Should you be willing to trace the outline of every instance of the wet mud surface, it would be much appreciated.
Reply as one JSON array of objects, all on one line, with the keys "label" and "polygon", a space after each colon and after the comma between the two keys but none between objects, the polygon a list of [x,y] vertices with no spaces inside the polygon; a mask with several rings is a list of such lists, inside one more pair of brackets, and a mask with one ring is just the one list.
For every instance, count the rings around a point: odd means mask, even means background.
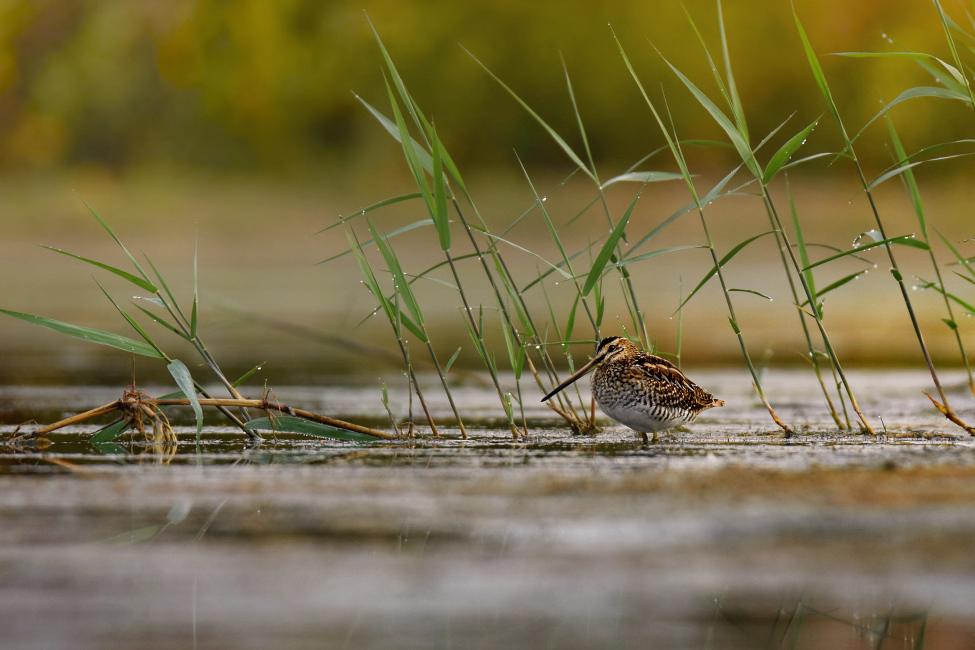
[{"label": "wet mud surface", "polygon": [[[87,440],[95,427],[74,427],[49,435],[49,447],[0,446],[0,642],[9,648],[320,648],[483,648],[538,647],[566,648],[961,648],[975,643],[975,442],[937,413],[920,391],[929,389],[921,373],[853,373],[861,406],[881,436],[838,431],[809,377],[781,371],[768,377],[772,403],[799,435],[783,439],[737,373],[694,374],[730,406],[709,411],[696,423],[649,446],[619,426],[595,436],[573,436],[538,405],[525,406],[533,435],[517,441],[493,423],[496,397],[477,385],[457,387],[463,413],[471,413],[468,441],[447,424],[444,438],[367,445],[280,434],[254,446],[230,428],[207,426],[198,445],[191,422],[174,412],[180,443],[162,448],[128,436],[98,447]],[[41,389],[0,388],[3,432],[26,416],[48,421],[111,401],[121,392],[113,388]],[[276,390],[283,402],[383,427],[383,413],[376,388],[311,387]],[[956,375],[944,381],[961,418],[975,421],[974,399]],[[405,415],[406,393],[392,391],[393,411]],[[446,418],[447,404],[433,403],[434,414]]]}]

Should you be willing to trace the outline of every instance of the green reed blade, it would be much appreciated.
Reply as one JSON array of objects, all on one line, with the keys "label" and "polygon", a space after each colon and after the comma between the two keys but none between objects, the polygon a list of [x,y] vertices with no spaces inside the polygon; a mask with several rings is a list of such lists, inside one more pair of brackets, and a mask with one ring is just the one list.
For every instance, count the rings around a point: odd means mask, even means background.
[{"label": "green reed blade", "polygon": [[[331,225],[316,232],[315,234],[319,234],[346,223],[352,219],[367,214],[367,213],[387,206],[406,201],[422,198],[422,193],[410,193],[386,199],[370,205],[355,212],[345,217],[340,217],[338,221]],[[347,251],[344,255],[351,251]]]},{"label": "green reed blade", "polygon": [[454,362],[458,357],[461,352],[462,348],[458,347],[459,348],[455,351],[446,364],[443,369],[443,374],[446,376]]},{"label": "green reed blade", "polygon": [[262,369],[266,362],[262,362],[262,363],[254,367],[245,373],[234,382],[233,382],[232,386],[236,388],[241,385],[258,371]]},{"label": "green reed blade", "polygon": [[682,250],[693,249],[706,249],[706,246],[698,245],[682,245],[658,250],[635,256],[626,258],[620,261],[607,265],[606,270],[623,267],[635,262],[651,258],[660,255]]},{"label": "green reed blade", "polygon": [[168,364],[167,368],[170,373],[179,387],[190,402],[192,408],[196,418],[197,428],[196,439],[198,443],[202,437],[203,417],[202,407],[199,402],[193,378],[185,364],[178,359],[174,359]]},{"label": "green reed blade", "polygon": [[849,147],[850,141],[831,94],[825,75],[798,16],[793,7],[793,13],[794,19],[808,62],[816,83],[827,104],[829,110],[831,114],[841,131],[845,144]]},{"label": "green reed blade", "polygon": [[[634,254],[637,249],[641,247],[667,226],[679,217],[697,208],[698,201],[694,201],[686,205],[666,219],[662,222],[650,232],[630,247],[625,257],[628,258]],[[755,182],[754,179],[747,182],[724,194],[720,194],[721,191],[736,173],[740,170],[740,165],[720,181],[699,201],[702,206],[707,204],[718,198],[735,193],[742,188]]]},{"label": "green reed blade", "polygon": [[961,255],[954,245],[936,228],[934,228],[936,233],[946,246],[952,253],[958,261],[958,263],[962,264],[975,279],[975,271],[971,264],[972,260],[967,259]]},{"label": "green reed blade", "polygon": [[[870,269],[865,269],[844,277],[826,286],[817,292],[813,294],[817,301],[823,296],[828,293],[867,273]],[[808,299],[799,306],[805,306],[809,304]]]},{"label": "green reed blade", "polygon": [[8,315],[75,338],[111,347],[143,356],[155,358],[163,358],[162,354],[155,348],[146,343],[134,340],[124,336],[108,332],[73,325],[59,321],[34,315],[0,309],[0,313]]},{"label": "green reed blade", "polygon": [[420,327],[424,327],[424,320],[418,303],[406,278],[399,261],[393,249],[383,239],[373,225],[367,220],[371,234],[385,260],[392,275],[398,292],[403,298],[406,308]]},{"label": "green reed blade", "polygon": [[775,136],[795,115],[795,112],[794,112],[786,118],[783,122],[779,124],[776,128],[769,132],[755,148],[754,151],[757,152]]},{"label": "green reed blade", "polygon": [[641,188],[619,221],[613,229],[593,263],[581,293],[583,296],[587,296],[591,291],[604,272],[607,264],[624,232],[629,219],[643,192],[643,188]]},{"label": "green reed blade", "polygon": [[891,238],[883,239],[872,243],[857,247],[829,257],[811,264],[801,270],[805,271],[840,258],[845,257],[873,248],[890,244],[899,244],[921,249],[928,250],[929,246],[925,243],[915,239],[913,234]]},{"label": "green reed blade", "polygon": [[578,307],[581,301],[581,296],[577,293],[573,302],[573,304],[569,312],[565,333],[565,339],[571,339],[574,327],[575,320]]},{"label": "green reed blade", "polygon": [[373,33],[383,57],[384,61],[399,95],[401,99],[406,106],[412,117],[417,128],[422,131],[423,127],[410,96],[406,89],[405,85],[375,28],[367,15],[367,20]]},{"label": "green reed blade", "polygon": [[108,224],[88,203],[81,199],[84,204],[92,214],[122,249],[130,260],[141,276],[148,282],[149,278],[143,270],[126,248]]},{"label": "green reed blade", "polygon": [[722,128],[726,133],[748,169],[759,179],[763,176],[762,171],[749,145],[737,128],[727,117],[698,87],[677,68],[661,55],[664,61],[691,92],[697,100],[708,112]]},{"label": "green reed blade", "polygon": [[762,297],[771,302],[774,299],[766,294],[765,294],[755,290],[738,288],[728,288],[728,292],[738,292],[747,293]]},{"label": "green reed blade", "polygon": [[298,417],[288,416],[275,416],[271,418],[265,417],[250,420],[245,426],[250,432],[259,430],[296,433],[331,439],[360,442],[374,442],[381,439],[365,434],[339,429]]},{"label": "green reed blade", "polygon": [[[431,219],[423,219],[391,231],[385,235],[386,239],[390,239],[398,235],[409,231],[419,227],[428,226],[434,226],[435,222]],[[323,264],[345,256],[353,252],[351,248],[317,263],[315,265]],[[374,244],[372,240],[368,240],[360,244],[363,249]],[[421,194],[417,194],[412,196],[423,198]]]},{"label": "green reed blade", "polygon": [[560,55],[565,77],[566,84],[570,100],[582,140],[584,149],[586,153],[589,163],[589,168],[598,186],[599,185],[598,176],[586,133],[566,65],[564,58]]},{"label": "green reed blade", "polygon": [[[790,205],[790,209],[796,237],[796,246],[798,249],[800,260],[803,268],[808,267],[810,263],[808,254],[808,250],[796,207],[793,193],[787,179],[786,186]],[[818,302],[817,293],[814,278],[812,271],[804,271],[803,274],[808,288],[814,302]]]},{"label": "green reed blade", "polygon": [[907,58],[915,60],[920,60],[933,61],[941,65],[952,77],[956,83],[964,88],[965,82],[964,77],[957,68],[949,64],[936,56],[930,54],[914,52],[843,52],[834,54],[837,56],[856,58]]},{"label": "green reed blade", "polygon": [[[522,294],[523,293],[541,282],[546,278],[557,271],[562,272],[562,266],[568,266],[565,262],[559,262],[555,267],[548,269],[538,278],[530,282],[521,289]],[[568,261],[571,262],[587,251],[591,251],[591,247],[600,241],[598,238],[595,242],[591,242],[587,246],[568,256]]]},{"label": "green reed blade", "polygon": [[773,179],[775,175],[792,156],[805,142],[808,137],[815,128],[822,116],[820,116],[804,129],[794,136],[782,146],[773,156],[767,165],[761,182],[766,185]]},{"label": "green reed blade", "polygon": [[768,231],[749,238],[740,243],[729,251],[718,263],[718,265],[712,267],[682,303],[681,302],[680,309],[713,277],[717,274],[719,267],[724,267],[736,255],[747,246],[760,238],[773,233],[774,231]]},{"label": "green reed blade", "polygon": [[193,302],[191,311],[190,332],[191,339],[197,339],[198,319],[198,232],[197,235],[194,248],[193,273]]},{"label": "green reed blade", "polygon": [[[188,322],[173,294],[169,288],[163,277],[151,260],[148,255],[143,252],[147,262],[152,270],[159,283],[163,288],[169,298],[172,305],[183,320],[184,323]],[[162,300],[157,291],[157,297]]]},{"label": "green reed blade", "polygon": [[918,286],[923,289],[932,289],[953,301],[971,312],[975,312],[975,306],[953,294],[947,292],[935,283],[929,282],[922,278],[918,278],[923,284]]},{"label": "green reed blade", "polygon": [[155,322],[169,330],[181,338],[187,341],[191,341],[190,337],[185,334],[181,330],[162,319],[159,316],[137,304],[133,303],[135,307],[145,314]]},{"label": "green reed blade", "polygon": [[975,279],[973,279],[967,276],[961,274],[957,272],[952,272],[956,275],[962,279],[970,283],[975,284]]},{"label": "green reed blade", "polygon": [[623,182],[639,182],[644,184],[652,182],[658,182],[683,179],[682,175],[678,173],[657,171],[651,171],[647,172],[630,172],[614,177],[602,184],[601,189],[605,189],[616,183]]},{"label": "green reed blade", "polygon": [[[400,142],[410,169],[427,205],[428,209],[436,222],[434,203],[431,191],[418,156],[418,150],[422,151],[409,134],[407,127],[392,91],[387,82],[386,86],[400,136]],[[431,158],[431,170],[432,168],[432,156]]]},{"label": "green reed blade", "polygon": [[138,323],[128,313],[124,311],[99,282],[95,282],[106,297],[126,320],[132,328],[136,330],[150,346],[154,348],[162,357],[168,360],[168,358]]},{"label": "green reed blade", "polygon": [[45,245],[40,245],[40,247],[54,252],[62,254],[98,267],[108,271],[147,291],[153,293],[157,293],[158,289],[149,281],[109,265],[99,262]]},{"label": "green reed blade", "polygon": [[725,67],[725,73],[727,81],[728,93],[731,99],[732,110],[736,118],[736,121],[745,140],[749,141],[749,134],[744,111],[737,89],[731,66],[721,0],[717,0],[717,6],[719,31],[722,49],[722,56]]},{"label": "green reed blade", "polygon": [[477,58],[465,48],[463,48],[473,60],[512,97],[543,128],[577,167],[593,180],[598,186],[598,181],[592,172],[558,133],[551,127],[534,111],[510,88]]},{"label": "green reed blade", "polygon": [[[914,87],[904,91],[896,98],[892,101],[884,106],[880,111],[869,120],[865,124],[851,141],[856,141],[862,134],[873,122],[889,112],[890,109],[894,106],[908,100],[923,97],[929,97],[946,99],[959,100],[971,105],[971,99],[966,95],[956,91],[944,88],[934,87]],[[839,119],[837,114],[834,118]]]},{"label": "green reed blade", "polygon": [[442,160],[442,150],[435,126],[433,126],[431,131],[433,159],[432,158],[434,187],[433,218],[439,237],[441,248],[447,252],[450,248],[450,230],[447,209],[447,201]]},{"label": "green reed blade", "polygon": [[553,264],[538,254],[507,239],[487,233],[482,233],[487,237],[493,240],[502,242],[508,245],[518,249],[538,259],[553,270],[558,272],[566,279],[570,279],[573,277],[561,268],[560,269],[561,264],[557,265]]},{"label": "green reed blade", "polygon": [[887,180],[904,172],[914,167],[922,164],[975,155],[975,152],[971,152],[928,159],[914,162],[899,166],[887,172],[882,174],[869,183],[865,189],[869,191]]}]

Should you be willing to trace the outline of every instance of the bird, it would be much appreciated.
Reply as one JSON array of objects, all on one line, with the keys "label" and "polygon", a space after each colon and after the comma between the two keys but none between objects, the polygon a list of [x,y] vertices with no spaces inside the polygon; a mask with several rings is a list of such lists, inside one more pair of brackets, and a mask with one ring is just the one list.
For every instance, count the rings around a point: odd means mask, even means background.
[{"label": "bird", "polygon": [[724,406],[724,401],[716,398],[708,391],[692,382],[675,366],[664,358],[639,350],[630,340],[615,335],[601,339],[592,360],[563,382],[543,398],[543,403],[594,369],[591,381],[593,397],[605,413],[615,420],[641,434],[644,442],[648,442],[647,433],[653,433],[653,442],[657,442],[657,432],[693,421],[701,412],[713,407]]}]

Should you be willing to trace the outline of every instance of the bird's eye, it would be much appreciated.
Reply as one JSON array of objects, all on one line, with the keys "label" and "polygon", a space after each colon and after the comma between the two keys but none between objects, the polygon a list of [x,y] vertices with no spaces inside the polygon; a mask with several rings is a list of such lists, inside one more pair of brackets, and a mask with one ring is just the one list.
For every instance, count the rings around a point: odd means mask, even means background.
[{"label": "bird's eye", "polygon": [[611,352],[616,350],[617,346],[615,345],[610,345],[607,350]]}]

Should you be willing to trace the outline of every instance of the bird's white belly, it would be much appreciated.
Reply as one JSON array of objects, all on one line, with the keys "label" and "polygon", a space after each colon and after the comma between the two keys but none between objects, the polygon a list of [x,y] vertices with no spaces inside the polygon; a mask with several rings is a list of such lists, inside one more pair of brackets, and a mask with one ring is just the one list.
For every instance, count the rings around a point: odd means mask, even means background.
[{"label": "bird's white belly", "polygon": [[630,406],[623,407],[612,404],[604,404],[600,402],[600,406],[605,414],[624,425],[638,432],[650,433],[665,430],[688,422],[691,418],[674,414],[669,417],[661,413],[659,417],[648,409],[638,407],[634,408]]}]

